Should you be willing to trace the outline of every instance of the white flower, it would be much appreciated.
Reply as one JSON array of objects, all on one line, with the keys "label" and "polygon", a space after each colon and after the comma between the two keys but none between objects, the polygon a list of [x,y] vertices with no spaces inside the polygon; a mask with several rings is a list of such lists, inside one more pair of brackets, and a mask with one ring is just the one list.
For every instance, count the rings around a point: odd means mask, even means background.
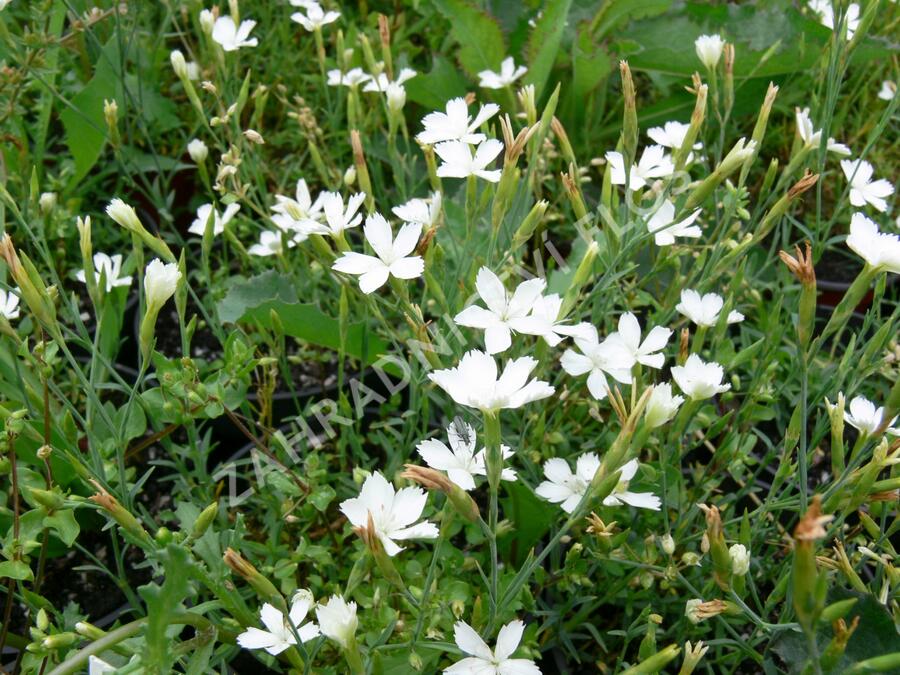
[{"label": "white flower", "polygon": [[146,265],[144,277],[144,289],[148,307],[159,309],[175,293],[181,274],[176,263],[165,264],[157,258]]},{"label": "white flower", "polygon": [[17,319],[20,315],[19,303],[21,298],[11,290],[7,291],[0,289],[0,314],[8,320]]},{"label": "white flower", "polygon": [[492,356],[477,350],[471,350],[464,355],[456,368],[440,370],[430,373],[428,377],[450,395],[457,403],[486,412],[495,412],[501,409],[519,408],[527,403],[551,396],[555,391],[554,387],[546,382],[534,379],[528,382],[528,377],[537,365],[537,361],[529,356],[508,361],[499,379],[497,365]]},{"label": "white flower", "polygon": [[265,603],[260,610],[260,617],[266,631],[252,626],[236,637],[238,645],[246,649],[263,649],[274,656],[297,644],[296,632],[302,642],[306,642],[318,636],[320,631],[314,622],[303,623],[313,603],[313,596],[309,590],[298,590],[294,595],[288,617],[269,603]]},{"label": "white flower", "polygon": [[637,472],[639,465],[637,459],[632,459],[621,467],[619,474],[620,478],[619,482],[611,494],[604,498],[603,503],[606,506],[630,505],[636,508],[642,508],[660,511],[661,499],[652,493],[636,493],[628,491],[628,484]]},{"label": "white flower", "polygon": [[337,20],[341,16],[340,12],[334,11],[324,12],[321,6],[316,2],[310,2],[305,5],[306,13],[296,12],[290,15],[291,20],[303,26],[307,31],[311,32]]},{"label": "white flower", "polygon": [[847,245],[870,265],[878,271],[886,271],[900,274],[900,239],[898,235],[880,232],[876,223],[861,213],[854,213],[851,219],[850,232],[846,241]]},{"label": "white flower", "polygon": [[428,199],[416,198],[412,199],[401,205],[393,208],[392,211],[399,219],[406,223],[417,223],[423,226],[423,228],[429,228],[435,226],[440,218],[442,202],[442,196],[440,192],[433,192]]},{"label": "white flower", "polygon": [[630,353],[635,361],[649,367],[659,369],[664,365],[664,354],[658,353],[665,348],[672,333],[671,329],[659,326],[653,327],[642,343],[640,325],[635,315],[630,312],[621,314],[618,324],[618,334],[621,338],[621,342]]},{"label": "white flower", "polygon": [[600,459],[594,452],[588,452],[577,458],[576,465],[576,471],[573,473],[568,463],[563,458],[551,458],[545,462],[543,468],[544,474],[547,479],[540,484],[535,491],[537,495],[553,503],[560,503],[564,511],[571,514],[583,498],[593,478],[600,466]]},{"label": "white flower", "polygon": [[133,207],[118,198],[114,198],[108,205],[105,210],[107,215],[119,225],[128,230],[137,233],[143,232],[143,227]]},{"label": "white flower", "polygon": [[556,346],[566,337],[580,337],[590,339],[593,330],[590,324],[584,323],[573,325],[565,324],[560,316],[563,300],[558,294],[552,294],[545,296],[540,296],[533,302],[530,314],[525,317],[512,320],[510,324],[517,332],[541,337],[551,346]]},{"label": "white flower", "polygon": [[540,675],[541,671],[532,660],[510,658],[520,644],[525,626],[522,621],[515,620],[502,627],[498,634],[495,648],[493,652],[473,628],[463,621],[457,622],[454,627],[454,639],[460,650],[469,656],[457,662],[443,671],[445,674],[456,675]]},{"label": "white flower", "polygon": [[468,307],[454,317],[454,322],[459,325],[485,330],[485,342],[487,353],[494,354],[502,352],[510,347],[512,330],[518,330],[518,324],[523,322],[546,287],[546,282],[538,277],[520,283],[512,295],[508,294],[501,280],[488,267],[482,267],[476,277],[476,290],[487,308],[474,305]]},{"label": "white flower", "polygon": [[365,86],[363,91],[370,92],[387,92],[389,85],[394,84],[401,85],[418,74],[415,70],[408,68],[402,68],[395,80],[391,81],[385,73],[381,73],[376,76],[372,76]]},{"label": "white flower", "polygon": [[[645,148],[637,165],[631,165],[628,187],[633,190],[642,188],[648,184],[650,179],[665,177],[671,175],[675,169],[674,165],[662,146],[658,145],[652,145]],[[625,185],[626,179],[623,154],[611,150],[605,156],[610,165],[611,173],[611,183],[615,185]]]},{"label": "white flower", "polygon": [[455,98],[448,101],[445,108],[445,112],[436,111],[430,113],[423,118],[422,122],[424,130],[417,135],[416,139],[419,143],[432,145],[445,141],[452,141],[457,140],[466,143],[476,145],[485,140],[486,136],[476,130],[499,111],[499,106],[492,103],[482,105],[474,119],[468,115],[468,105],[464,98]]},{"label": "white flower", "polygon": [[672,377],[683,393],[693,400],[699,401],[729,390],[731,386],[730,384],[721,384],[724,375],[724,371],[721,365],[715,362],[705,362],[696,354],[690,354],[684,366],[674,366],[671,370]]},{"label": "white flower", "polygon": [[[431,468],[441,471],[446,471],[448,478],[462,489],[467,491],[475,488],[474,475],[486,476],[485,456],[486,448],[476,453],[476,435],[472,426],[456,419],[447,429],[450,448],[437,439],[426,439],[417,445],[417,452]],[[516,481],[516,473],[512,468],[504,467],[500,478],[507,481]],[[513,454],[509,446],[501,445],[502,459],[510,458]]]},{"label": "white flower", "polygon": [[700,227],[693,224],[700,215],[701,209],[697,209],[684,219],[675,223],[675,205],[669,200],[665,198],[659,207],[647,221],[648,232],[654,233],[655,244],[659,246],[666,246],[674,244],[676,237],[683,237],[698,238],[702,236],[702,231]]},{"label": "white flower", "polygon": [[897,95],[897,85],[895,82],[888,80],[884,80],[877,95],[879,99],[890,101]]},{"label": "white flower", "polygon": [[[647,130],[647,135],[657,144],[675,150],[680,149],[684,142],[688,131],[691,125],[675,121],[668,121],[661,127],[654,127]],[[693,144],[693,149],[698,150],[703,148],[702,143],[697,142]]]},{"label": "white flower", "polygon": [[[810,110],[808,107],[802,109],[797,107],[795,113],[798,134],[806,147],[815,148],[819,148],[821,137],[821,130],[815,130],[813,123],[809,116]],[[851,150],[845,144],[839,143],[833,138],[829,138],[826,148],[829,151],[844,156],[850,156]]]},{"label": "white flower", "polygon": [[651,428],[656,428],[664,424],[673,418],[675,414],[684,401],[684,397],[677,395],[673,396],[671,384],[667,383],[663,383],[655,385],[647,402],[644,415],[646,424]]},{"label": "white flower", "polygon": [[[884,419],[884,407],[876,407],[874,403],[862,396],[856,396],[849,402],[849,411],[844,411],[844,420],[853,427],[863,434],[871,435],[880,427]],[[897,416],[888,425],[887,433],[900,437],[900,429],[890,428],[896,422]]]},{"label": "white flower", "polygon": [[299,242],[306,239],[310,226],[315,227],[322,218],[322,195],[313,202],[305,179],[299,179],[296,184],[295,198],[279,195],[275,195],[276,203],[271,209],[275,215],[271,216],[272,221],[278,229],[296,235],[294,241]]},{"label": "white flower", "polygon": [[212,215],[213,219],[213,225],[212,232],[213,236],[217,236],[223,232],[226,224],[231,221],[234,216],[240,209],[240,204],[234,203],[227,205],[223,214],[221,214],[213,208],[213,204],[207,203],[199,207],[196,213],[196,217],[188,229],[188,232],[200,236],[204,235],[207,223]]},{"label": "white flower", "polygon": [[[832,0],[811,0],[807,3],[811,10],[818,14],[820,18],[820,22],[827,27],[834,30],[835,26],[835,19],[832,4]],[[860,6],[856,3],[850,3],[847,7],[845,20],[843,24],[846,28],[846,39],[851,40],[859,25],[860,19]]]},{"label": "white flower", "polygon": [[188,143],[187,150],[190,157],[195,163],[199,164],[205,161],[208,155],[208,146],[201,140],[196,138]]},{"label": "white flower", "polygon": [[695,40],[695,51],[700,61],[709,69],[715,69],[721,57],[725,43],[721,36],[717,34],[715,35],[702,35]]},{"label": "white flower", "polygon": [[474,156],[469,145],[462,141],[448,141],[440,143],[434,146],[434,150],[443,162],[437,169],[437,176],[444,177],[465,178],[472,175],[482,178],[490,182],[499,182],[502,170],[488,170],[487,168],[495,159],[503,149],[503,143],[495,139],[489,139],[480,143],[475,149]]},{"label": "white flower", "polygon": [[422,228],[421,224],[408,223],[401,227],[396,238],[392,238],[391,228],[387,221],[377,212],[367,218],[364,228],[365,238],[377,255],[373,256],[352,252],[346,252],[333,264],[332,269],[341,272],[360,276],[359,282],[360,288],[366,294],[372,293],[386,283],[390,275],[400,279],[413,279],[421,276],[424,269],[424,260],[419,256],[410,255],[417,245]]},{"label": "white flower", "polygon": [[362,215],[357,212],[366,198],[366,194],[362,192],[354,194],[349,197],[345,208],[343,199],[339,193],[331,192],[325,192],[320,195],[319,200],[325,220],[324,224],[309,220],[306,224],[309,233],[327,235],[338,237],[347,229],[357,227],[362,220]]},{"label": "white flower", "polygon": [[[105,675],[116,672],[119,669],[93,654],[89,656],[88,663],[88,675]],[[0,1],[0,10],[2,10],[2,1]]]},{"label": "white flower", "polygon": [[325,605],[319,605],[316,609],[316,615],[319,623],[319,627],[322,634],[338,643],[342,648],[346,648],[354,639],[358,624],[357,611],[357,606],[355,602],[346,602],[341,596],[333,595]]},{"label": "white flower", "polygon": [[854,206],[860,207],[868,203],[881,212],[885,212],[887,208],[886,198],[894,193],[894,188],[889,181],[882,179],[872,181],[874,170],[871,164],[864,160],[841,160],[841,167],[847,179],[850,183],[850,203]]},{"label": "white flower", "polygon": [[681,301],[676,307],[677,311],[699,326],[711,327],[716,325],[724,302],[723,298],[715,293],[708,293],[701,296],[698,292],[691,289],[684,289],[681,293]]},{"label": "white flower", "polygon": [[588,373],[587,386],[592,396],[598,400],[603,400],[608,394],[609,390],[606,378],[606,373],[622,384],[630,384],[632,380],[631,370],[635,363],[635,358],[618,333],[610,334],[601,344],[596,327],[589,325],[585,326],[586,334],[575,336],[574,340],[581,353],[568,348],[561,358],[561,365],[569,375],[578,376]]},{"label": "white flower", "polygon": [[327,74],[327,84],[330,86],[345,86],[355,88],[371,79],[371,76],[363,71],[362,68],[356,67],[343,74],[339,69],[330,70]]},{"label": "white flower", "polygon": [[501,89],[510,85],[526,73],[528,69],[524,66],[520,66],[516,67],[513,57],[508,57],[502,61],[500,71],[496,72],[486,70],[478,72],[479,80],[479,86],[492,89]]},{"label": "white flower", "polygon": [[232,17],[228,16],[222,16],[217,19],[212,30],[212,38],[216,42],[227,52],[238,50],[242,47],[253,47],[257,46],[258,42],[257,38],[250,38],[249,35],[257,23],[252,20],[247,20],[241,21],[240,26],[236,25]]},{"label": "white flower", "polygon": [[731,310],[726,318],[726,323],[729,324],[739,323],[745,320],[745,316],[740,312],[736,310]]},{"label": "white flower", "polygon": [[[115,287],[126,286],[131,286],[132,276],[121,276],[122,254],[115,254],[111,256],[104,253],[97,253],[93,255],[93,262],[95,270],[95,278],[99,281],[102,273],[105,277],[106,281],[106,291],[109,292]],[[86,283],[86,275],[85,270],[79,270],[76,275],[76,278],[83,283]]]},{"label": "white flower", "polygon": [[[248,254],[253,256],[264,257],[281,254],[283,251],[283,239],[281,231],[271,231],[265,230],[260,232],[259,242],[250,246],[247,250]],[[293,248],[296,244],[297,238],[288,238],[288,248]]]},{"label": "white flower", "polygon": [[376,471],[366,478],[358,497],[345,500],[340,505],[340,510],[355,527],[366,528],[371,514],[375,534],[389,556],[394,556],[404,549],[393,540],[422,539],[435,539],[439,534],[436,526],[428,521],[412,524],[419,519],[426,504],[427,494],[419,487],[407,487],[396,491],[392,484],[388,482],[382,474]]},{"label": "white flower", "polygon": [[743,544],[733,544],[729,550],[729,554],[732,564],[732,571],[735,576],[745,576],[749,570],[751,558],[750,553]]}]

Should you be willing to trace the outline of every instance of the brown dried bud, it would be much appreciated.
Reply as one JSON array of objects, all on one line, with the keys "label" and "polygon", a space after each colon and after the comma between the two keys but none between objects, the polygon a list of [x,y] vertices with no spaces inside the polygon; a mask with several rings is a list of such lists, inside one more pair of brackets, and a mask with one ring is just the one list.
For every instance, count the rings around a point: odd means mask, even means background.
[{"label": "brown dried bud", "polygon": [[819,176],[818,174],[813,174],[807,170],[804,176],[790,188],[787,194],[789,200],[793,200],[814,186],[818,180]]},{"label": "brown dried bud", "polygon": [[831,521],[835,517],[832,515],[823,515],[821,509],[821,495],[815,495],[807,511],[799,522],[794,532],[794,538],[799,541],[813,541],[825,537],[826,533],[824,526]]},{"label": "brown dried bud", "polygon": [[475,102],[477,97],[475,92],[467,92],[464,98],[465,101],[467,105],[470,105]]},{"label": "brown dried bud", "polygon": [[617,521],[613,521],[607,524],[593,512],[585,518],[589,524],[586,531],[598,537],[605,538],[612,537],[615,533]]},{"label": "brown dried bud", "polygon": [[521,129],[517,135],[513,135],[510,118],[508,114],[500,117],[501,130],[504,140],[505,149],[504,158],[505,164],[515,164],[518,158],[524,150],[528,141],[537,131],[539,127],[537,124]]},{"label": "brown dried bud", "polygon": [[799,245],[795,245],[796,257],[792,256],[783,250],[779,252],[779,256],[801,283],[806,286],[807,285],[815,284],[816,280],[815,272],[813,266],[811,247],[810,243],[805,241],[805,255]]},{"label": "brown dried bud", "polygon": [[480,514],[478,507],[470,495],[459,486],[454,483],[442,472],[426,467],[406,463],[402,477],[415,481],[427,489],[440,491],[445,493],[453,506],[462,517],[471,522],[476,522]]},{"label": "brown dried bud", "polygon": [[690,336],[690,329],[686,327],[682,329],[680,336],[679,353],[678,362],[683,363],[686,361],[689,354]]}]

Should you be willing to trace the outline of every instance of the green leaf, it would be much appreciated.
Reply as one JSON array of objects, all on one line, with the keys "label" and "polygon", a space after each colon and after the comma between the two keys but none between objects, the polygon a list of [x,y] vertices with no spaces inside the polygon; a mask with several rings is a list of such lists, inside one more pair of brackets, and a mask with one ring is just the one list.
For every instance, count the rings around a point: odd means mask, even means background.
[{"label": "green leaf", "polygon": [[428,73],[417,76],[405,84],[409,100],[431,109],[443,109],[447,100],[456,97],[463,97],[467,90],[467,82],[450,61],[438,54],[434,54],[432,61],[432,68]]},{"label": "green leaf", "polygon": [[543,11],[529,37],[528,44],[526,50],[529,70],[525,79],[526,83],[534,84],[536,97],[541,95],[556,59],[572,0],[549,0],[544,7]]},{"label": "green leaf", "polygon": [[[218,305],[218,312],[223,323],[252,322],[271,329],[273,311],[286,335],[337,351],[340,347],[340,327],[338,321],[322,312],[319,307],[311,303],[299,303],[293,283],[290,278],[273,271],[269,271],[250,279],[236,278],[232,279],[225,297]],[[358,323],[349,325],[347,332],[346,353],[366,363],[371,363],[387,349],[387,343],[368,333],[366,324]]]},{"label": "green leaf", "polygon": [[23,581],[33,581],[33,574],[31,568],[25,563],[21,561],[5,561],[0,563],[0,578],[13,579]]},{"label": "green leaf", "polygon": [[171,624],[170,617],[181,609],[182,603],[188,592],[188,576],[186,572],[189,564],[186,550],[174,544],[170,544],[160,556],[163,562],[165,573],[163,584],[150,583],[138,589],[147,604],[147,624],[143,659],[147,667],[147,673],[162,673],[171,672],[171,665],[175,661],[170,648],[172,640],[166,633]]},{"label": "green leaf", "polygon": [[323,485],[318,488],[309,496],[309,500],[318,511],[325,512],[329,504],[334,500],[336,493],[334,489],[327,485]]},{"label": "green leaf", "polygon": [[112,99],[116,97],[117,76],[112,64],[117,62],[119,52],[114,39],[103,48],[99,57],[93,77],[69,102],[71,106],[66,108],[60,115],[65,131],[67,145],[75,163],[75,170],[70,180],[70,187],[78,184],[87,174],[99,158],[106,139],[106,124],[103,111],[104,99]]},{"label": "green leaf", "polygon": [[44,521],[45,526],[55,531],[58,537],[68,546],[72,546],[80,531],[80,527],[74,515],[74,509],[64,509],[53,513],[52,515],[46,517]]},{"label": "green leaf", "polygon": [[535,495],[529,488],[518,482],[503,483],[509,496],[503,499],[503,511],[515,525],[515,536],[511,538],[507,537],[503,539],[502,545],[507,548],[519,565],[524,560],[529,551],[544,534],[548,531],[552,523],[558,522],[559,507],[542,500]]},{"label": "green leaf", "polygon": [[484,70],[497,70],[506,53],[505,39],[499,25],[494,18],[471,3],[464,0],[434,0],[435,7],[450,22],[452,38],[461,46],[458,52],[459,62],[471,77],[476,77],[478,72]]}]

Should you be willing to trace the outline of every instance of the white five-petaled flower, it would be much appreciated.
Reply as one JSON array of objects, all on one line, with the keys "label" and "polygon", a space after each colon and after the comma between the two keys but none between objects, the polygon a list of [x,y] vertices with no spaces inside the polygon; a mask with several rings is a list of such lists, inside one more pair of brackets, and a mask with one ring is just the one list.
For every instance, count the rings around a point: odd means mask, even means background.
[{"label": "white five-petaled flower", "polygon": [[398,490],[380,473],[376,471],[366,478],[358,497],[345,500],[340,505],[340,509],[354,527],[368,528],[370,515],[374,529],[373,535],[377,536],[387,554],[392,557],[404,549],[393,540],[422,539],[435,539],[439,533],[437,527],[429,521],[415,522],[420,518],[425,506],[427,498],[425,491],[417,487],[408,487]]},{"label": "white five-petaled flower", "polygon": [[305,4],[306,14],[299,12],[292,13],[290,19],[303,26],[307,31],[311,32],[337,20],[340,16],[340,12],[334,11],[325,12],[319,3],[315,2],[309,2]]},{"label": "white five-petaled flower", "polygon": [[206,203],[197,208],[196,217],[188,229],[188,232],[199,236],[203,236],[208,222],[212,215],[213,221],[213,225],[212,232],[213,236],[217,236],[223,232],[226,224],[231,221],[234,216],[240,209],[240,204],[234,203],[227,205],[224,212],[220,214],[211,203]]},{"label": "white five-petaled flower", "polygon": [[0,289],[0,314],[8,320],[17,319],[20,315],[19,303],[21,298],[11,290],[7,291]]},{"label": "white five-petaled flower", "polygon": [[[871,435],[880,427],[884,420],[884,407],[878,407],[871,401],[860,395],[852,399],[849,404],[849,410],[844,412],[844,420],[853,427],[864,434]],[[900,429],[891,427],[897,421],[896,417],[888,423],[887,433],[896,436],[900,436]]]},{"label": "white five-petaled flower", "polygon": [[[122,254],[115,254],[111,256],[101,252],[99,252],[93,255],[93,262],[95,270],[95,277],[99,283],[101,274],[105,277],[106,291],[109,292],[115,287],[126,286],[131,286],[132,276],[121,276],[122,258]],[[86,274],[85,270],[79,270],[76,275],[76,278],[83,283],[86,283]]]},{"label": "white five-petaled flower", "polygon": [[[486,476],[485,454],[486,449],[476,452],[476,435],[472,426],[459,420],[454,420],[447,429],[449,448],[442,442],[436,439],[427,439],[417,444],[417,451],[430,468],[447,472],[448,478],[462,489],[467,491],[475,488],[474,475]],[[516,472],[508,467],[503,467],[501,477],[504,481],[516,481]],[[507,446],[502,444],[501,449],[503,460],[511,457],[514,452]]]},{"label": "white five-petaled flower", "polygon": [[265,602],[260,611],[260,619],[267,630],[251,627],[236,637],[238,644],[245,649],[263,649],[274,656],[297,644],[297,635],[303,643],[319,636],[319,630],[314,622],[303,623],[313,603],[313,596],[309,590],[298,590],[293,597],[290,610],[287,617],[271,604]]},{"label": "white five-petaled flower", "polygon": [[[681,301],[676,307],[677,311],[699,326],[710,327],[716,325],[724,302],[723,298],[715,293],[708,293],[701,296],[698,292],[691,289],[684,289],[681,293]],[[730,324],[743,321],[745,317],[739,312],[731,310],[725,321]]]},{"label": "white five-petaled flower", "polygon": [[900,239],[898,235],[880,232],[876,223],[861,213],[854,213],[851,219],[850,232],[846,240],[847,246],[862,257],[870,266],[879,271],[885,271],[900,274]]},{"label": "white five-petaled flower", "polygon": [[[265,230],[260,232],[259,242],[252,245],[247,249],[248,254],[260,257],[265,257],[282,254],[284,248],[282,231],[273,231]],[[288,248],[293,248],[298,241],[296,237],[292,237],[288,239]],[[297,235],[298,237],[304,235]]]},{"label": "white five-petaled flower", "polygon": [[528,403],[551,396],[556,389],[549,383],[535,379],[527,380],[538,362],[530,357],[523,357],[509,361],[499,376],[496,362],[492,356],[481,351],[471,350],[464,355],[456,368],[444,369],[430,373],[428,377],[450,395],[457,403],[486,412],[495,412],[501,409],[518,408]]},{"label": "white five-petaled flower", "polygon": [[725,43],[719,34],[713,35],[701,35],[695,41],[695,51],[700,61],[709,69],[715,69],[721,57]]},{"label": "white five-petaled flower", "polygon": [[363,191],[352,195],[348,198],[346,208],[343,199],[339,193],[331,192],[323,192],[319,198],[325,222],[321,223],[311,220],[307,221],[307,230],[311,234],[329,235],[333,237],[338,237],[347,229],[358,226],[362,219],[362,215],[357,212],[367,196]]},{"label": "white five-petaled flower", "polygon": [[[668,121],[661,127],[654,127],[647,130],[647,135],[657,144],[675,150],[679,150],[684,143],[690,125],[676,121]],[[693,149],[698,150],[703,148],[702,143],[697,142],[693,144]]]},{"label": "white five-petaled flower", "polygon": [[479,86],[492,89],[501,89],[510,85],[526,73],[528,69],[524,66],[516,66],[513,57],[508,57],[502,61],[499,73],[488,70],[478,72],[479,80]]},{"label": "white five-petaled flower", "polygon": [[[675,169],[674,165],[662,146],[658,145],[652,145],[645,148],[637,165],[632,165],[629,173],[628,188],[634,190],[642,188],[648,184],[651,179],[665,177],[671,175]],[[610,171],[611,183],[617,185],[626,185],[626,175],[623,155],[615,151],[608,151],[605,156],[610,165]]]},{"label": "white five-petaled flower", "polygon": [[625,312],[620,317],[618,324],[618,334],[621,339],[621,344],[628,350],[635,361],[651,368],[660,369],[664,364],[664,355],[659,352],[665,348],[672,333],[671,329],[659,325],[652,328],[645,339],[641,343],[641,330],[640,325],[635,315],[630,312]]},{"label": "white five-petaled flower", "polygon": [[164,264],[160,259],[156,258],[146,265],[144,277],[144,287],[148,308],[161,308],[170,297],[175,293],[178,283],[181,278],[181,273],[176,263]]},{"label": "white five-petaled flower", "polygon": [[854,206],[860,207],[868,203],[881,212],[885,212],[887,208],[886,198],[894,193],[894,188],[887,179],[872,180],[874,169],[870,163],[864,160],[841,160],[841,167],[850,185],[849,202]]},{"label": "white five-petaled flower", "polygon": [[573,473],[567,461],[561,458],[551,458],[544,463],[543,469],[546,479],[534,490],[537,495],[553,503],[560,503],[562,509],[568,513],[572,513],[578,505],[584,496],[601,463],[599,458],[593,451],[580,455],[576,462],[576,469]]},{"label": "white five-petaled flower", "polygon": [[683,366],[674,366],[671,370],[672,377],[683,393],[693,400],[697,401],[709,398],[716,394],[727,391],[731,388],[730,384],[721,384],[724,374],[723,366],[715,362],[705,362],[696,354],[691,354]]},{"label": "white five-petaled flower", "polygon": [[693,224],[700,215],[701,209],[697,209],[684,219],[676,222],[675,217],[675,206],[670,200],[665,199],[658,208],[650,217],[647,222],[648,231],[654,234],[655,245],[662,246],[674,245],[676,237],[698,238],[702,236],[702,231],[700,227]]},{"label": "white five-petaled flower", "polygon": [[348,602],[338,595],[333,595],[325,605],[319,605],[316,609],[316,615],[321,633],[336,642],[340,647],[345,648],[354,640],[358,624],[356,603],[352,601]]},{"label": "white five-petaled flower", "polygon": [[[801,139],[806,147],[815,148],[819,147],[821,139],[822,130],[815,130],[813,123],[809,115],[811,110],[807,107],[802,109],[798,107],[795,112],[797,131]],[[829,138],[826,147],[827,150],[836,154],[844,156],[850,156],[851,152],[850,148],[844,144],[838,142],[833,138]]]},{"label": "white five-petaled flower", "polygon": [[371,76],[363,71],[359,66],[350,70],[346,73],[342,73],[339,69],[333,69],[328,71],[327,76],[327,84],[330,86],[345,86],[354,88],[370,80]]},{"label": "white five-petaled flower", "polygon": [[474,305],[468,307],[454,317],[454,322],[460,325],[484,330],[486,350],[490,355],[502,352],[511,346],[511,332],[518,329],[546,287],[544,279],[536,278],[522,282],[511,295],[506,290],[501,280],[487,267],[482,267],[476,277],[476,289],[486,308]]},{"label": "white five-petaled flower", "polygon": [[525,626],[522,621],[515,620],[502,627],[498,633],[495,647],[493,651],[471,626],[461,620],[454,625],[454,639],[460,650],[469,656],[446,668],[443,672],[450,675],[541,675],[541,670],[532,660],[510,658],[520,644]]},{"label": "white five-petaled flower", "polygon": [[470,176],[476,176],[491,182],[499,182],[502,171],[498,169],[492,170],[487,168],[496,158],[504,148],[503,143],[496,139],[488,139],[477,145],[473,154],[472,149],[468,144],[462,141],[448,141],[440,143],[434,146],[434,151],[441,158],[442,163],[437,170],[437,175],[441,177],[466,178]]},{"label": "white five-petaled flower", "polygon": [[360,276],[359,282],[360,288],[366,294],[372,293],[386,283],[390,275],[400,279],[413,279],[422,275],[424,268],[424,260],[419,256],[410,255],[417,245],[423,225],[416,223],[407,223],[401,227],[395,239],[390,226],[381,214],[375,213],[367,218],[364,228],[365,238],[377,255],[373,256],[352,252],[346,252],[333,264],[332,269],[341,272]]},{"label": "white five-petaled flower", "polygon": [[890,80],[884,80],[878,93],[878,98],[883,100],[890,101],[897,95],[897,84]]},{"label": "white five-petaled flower", "polygon": [[[823,25],[833,30],[835,29],[835,18],[832,5],[832,0],[811,0],[807,3],[811,10],[819,15],[820,21]],[[843,24],[846,29],[846,40],[852,39],[854,34],[858,27],[860,22],[860,6],[856,3],[850,3],[846,9],[845,20]]]},{"label": "white five-petaled flower", "polygon": [[461,141],[475,146],[485,140],[486,136],[477,131],[479,127],[496,114],[499,110],[499,105],[491,103],[482,105],[473,120],[468,113],[468,105],[465,99],[460,97],[449,100],[445,107],[445,112],[435,111],[428,114],[422,119],[424,130],[417,135],[416,139],[419,143],[432,145],[446,141]]},{"label": "white five-petaled flower", "polygon": [[662,383],[654,386],[646,405],[644,415],[646,424],[651,428],[657,428],[672,419],[679,408],[684,401],[684,397],[677,395],[673,396],[671,384],[667,383]]},{"label": "white five-petaled flower", "polygon": [[582,337],[590,339],[593,330],[589,323],[581,323],[573,325],[564,323],[564,317],[560,317],[563,299],[556,293],[545,296],[540,296],[533,302],[530,313],[526,317],[513,320],[510,325],[518,332],[541,337],[551,346],[556,346],[566,337]]},{"label": "white five-petaled flower", "polygon": [[613,490],[603,501],[604,505],[611,506],[629,505],[638,508],[643,508],[653,510],[660,510],[661,500],[652,493],[635,493],[628,490],[628,485],[638,470],[639,465],[637,459],[632,459],[621,467],[619,474],[620,479],[618,484]]},{"label": "white five-petaled flower", "polygon": [[568,374],[576,377],[588,373],[587,386],[592,396],[599,401],[605,399],[609,392],[606,376],[608,374],[622,384],[630,384],[632,380],[631,370],[636,361],[632,353],[618,333],[613,333],[600,342],[597,330],[594,326],[588,324],[584,326],[586,334],[575,336],[574,340],[581,353],[568,348],[561,357],[561,365]]},{"label": "white five-petaled flower", "polygon": [[440,218],[442,202],[442,193],[435,191],[427,199],[417,198],[412,199],[401,205],[393,208],[392,211],[400,220],[406,223],[417,223],[426,228],[435,226]]},{"label": "white five-petaled flower", "polygon": [[212,34],[213,40],[219,44],[225,52],[236,51],[242,47],[254,47],[258,45],[258,38],[249,38],[250,33],[256,25],[256,21],[250,20],[241,21],[240,26],[237,26],[231,16],[221,16],[216,21],[213,27]]},{"label": "white five-petaled flower", "polygon": [[402,68],[395,80],[391,81],[385,73],[381,73],[376,76],[371,76],[371,79],[364,85],[364,91],[369,92],[379,92],[386,93],[391,84],[401,85],[418,74],[415,70],[408,68]]},{"label": "white five-petaled flower", "polygon": [[297,181],[295,193],[295,198],[279,195],[275,195],[276,203],[271,209],[274,214],[271,219],[278,229],[295,234],[297,242],[305,240],[310,226],[318,223],[322,217],[322,196],[313,201],[306,181],[302,178]]}]

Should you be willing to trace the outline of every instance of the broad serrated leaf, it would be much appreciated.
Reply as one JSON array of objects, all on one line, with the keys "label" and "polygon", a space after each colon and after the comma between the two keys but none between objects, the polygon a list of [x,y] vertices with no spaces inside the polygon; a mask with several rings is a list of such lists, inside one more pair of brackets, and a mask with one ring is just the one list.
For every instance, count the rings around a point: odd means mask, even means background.
[{"label": "broad serrated leaf", "polygon": [[464,0],[434,0],[434,5],[450,23],[452,36],[460,48],[457,55],[461,65],[471,77],[475,78],[480,70],[497,70],[506,55],[505,37],[496,20],[491,16],[471,3]]}]

